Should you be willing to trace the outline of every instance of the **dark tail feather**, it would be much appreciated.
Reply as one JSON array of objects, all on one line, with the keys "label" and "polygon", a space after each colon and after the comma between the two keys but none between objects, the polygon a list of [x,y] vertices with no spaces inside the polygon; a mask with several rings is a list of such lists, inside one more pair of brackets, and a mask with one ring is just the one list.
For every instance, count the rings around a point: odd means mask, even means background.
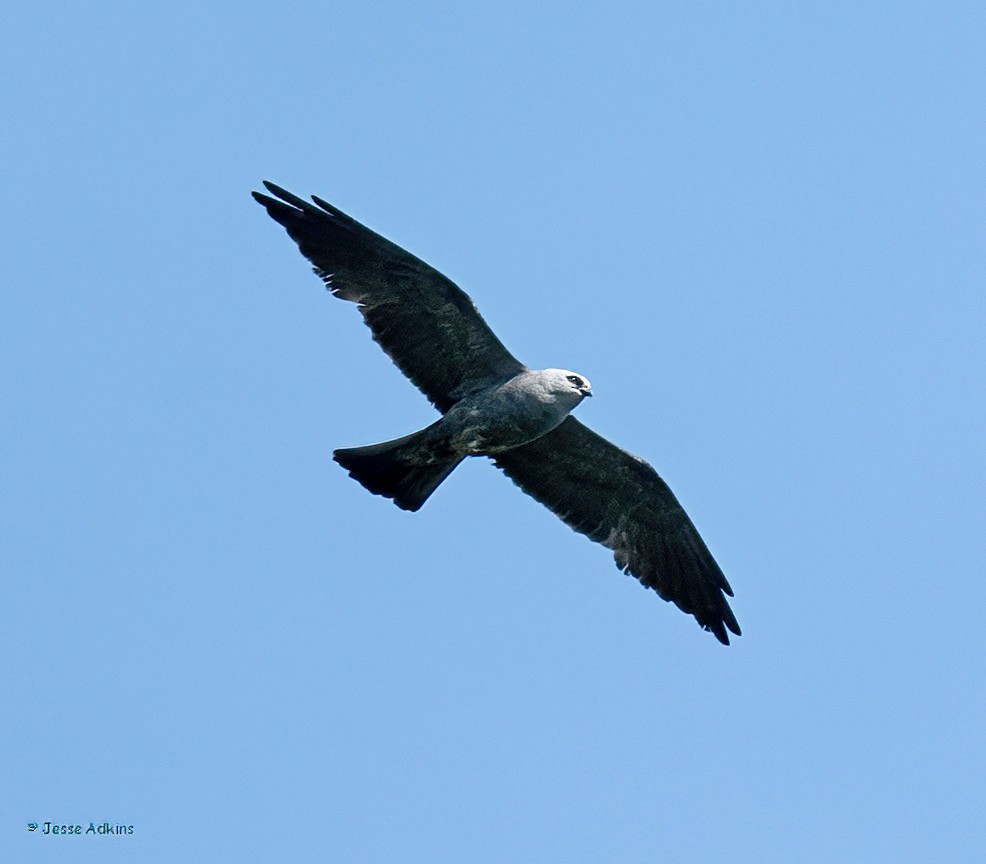
[{"label": "dark tail feather", "polygon": [[428,464],[416,464],[407,457],[417,449],[416,434],[403,438],[378,444],[334,451],[334,460],[348,470],[350,475],[369,491],[392,499],[397,506],[405,510],[417,511],[432,493],[462,460],[462,455],[447,461],[441,461]]}]

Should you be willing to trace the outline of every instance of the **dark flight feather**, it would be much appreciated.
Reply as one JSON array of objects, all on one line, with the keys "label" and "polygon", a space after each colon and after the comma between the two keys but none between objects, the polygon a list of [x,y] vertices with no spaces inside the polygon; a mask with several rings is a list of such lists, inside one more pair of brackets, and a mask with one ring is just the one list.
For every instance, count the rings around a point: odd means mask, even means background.
[{"label": "dark flight feather", "polygon": [[283,225],[335,296],[356,302],[375,339],[406,376],[444,413],[464,395],[508,379],[525,368],[503,345],[481,317],[471,299],[450,280],[420,260],[320,199],[315,198],[318,207],[267,181],[264,186],[281,201],[254,191],[253,197],[265,207],[270,216]]},{"label": "dark flight feather", "polygon": [[690,615],[725,644],[729,644],[726,629],[740,636],[740,629],[723,593],[733,596],[727,580],[669,487],[648,463],[610,443],[570,416],[557,428],[535,441],[495,456],[494,462],[524,491],[543,504],[575,530],[613,550],[617,566]]}]

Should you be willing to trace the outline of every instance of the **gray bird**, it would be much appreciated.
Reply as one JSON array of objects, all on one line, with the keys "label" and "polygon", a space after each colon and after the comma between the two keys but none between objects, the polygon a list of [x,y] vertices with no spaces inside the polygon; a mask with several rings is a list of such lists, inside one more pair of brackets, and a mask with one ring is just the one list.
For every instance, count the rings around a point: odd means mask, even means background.
[{"label": "gray bird", "polygon": [[594,433],[569,414],[593,389],[585,376],[563,369],[530,370],[516,359],[491,331],[468,296],[441,273],[314,195],[312,204],[265,180],[264,186],[275,198],[253,191],[253,197],[282,225],[334,295],[356,303],[376,342],[443,415],[434,424],[410,435],[375,445],[335,450],[334,457],[366,490],[390,498],[401,509],[416,511],[466,456],[488,455],[521,489],[542,503],[575,530],[613,550],[617,566],[694,618],[724,644],[729,644],[727,632],[742,633],[724,595],[733,595],[727,580],[673,493],[649,464]]}]

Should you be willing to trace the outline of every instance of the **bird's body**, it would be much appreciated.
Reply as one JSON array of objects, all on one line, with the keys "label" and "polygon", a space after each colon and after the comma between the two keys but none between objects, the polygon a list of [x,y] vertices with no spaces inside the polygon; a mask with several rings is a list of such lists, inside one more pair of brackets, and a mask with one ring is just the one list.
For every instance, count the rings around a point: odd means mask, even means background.
[{"label": "bird's body", "polygon": [[446,431],[457,449],[466,455],[495,455],[535,440],[557,427],[582,400],[592,392],[586,378],[564,370],[524,370],[506,381],[456,403],[436,425]]},{"label": "bird's body", "polygon": [[369,491],[391,498],[403,510],[417,510],[465,457],[488,456],[523,490],[542,502],[574,529],[614,550],[617,565],[695,618],[727,645],[727,629],[738,635],[741,631],[723,595],[733,591],[671,490],[647,463],[606,441],[568,415],[592,390],[586,377],[563,369],[530,370],[512,356],[486,325],[468,296],[440,273],[315,196],[315,206],[272,184],[264,183],[276,199],[256,192],[254,196],[287,231],[335,295],[357,303],[377,342],[442,413],[441,418],[424,429],[393,441],[334,451],[335,459]]},{"label": "bird's body", "polygon": [[444,479],[467,456],[495,456],[536,440],[557,427],[585,397],[591,395],[591,387],[586,379],[566,370],[523,370],[505,381],[472,394],[455,403],[439,420],[420,431],[393,441],[363,447],[335,450],[334,457],[356,479],[372,492],[391,498],[402,509],[417,510]]}]

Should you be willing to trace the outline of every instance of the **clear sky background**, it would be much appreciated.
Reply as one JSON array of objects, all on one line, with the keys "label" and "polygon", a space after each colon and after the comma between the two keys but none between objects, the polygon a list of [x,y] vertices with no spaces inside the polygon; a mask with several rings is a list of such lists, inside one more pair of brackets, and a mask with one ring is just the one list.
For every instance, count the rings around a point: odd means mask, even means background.
[{"label": "clear sky background", "polygon": [[[986,860],[984,332],[986,328],[986,9],[981,2],[667,3],[97,3],[17,3],[4,12],[2,166],[2,438],[0,862],[348,861],[371,862],[978,862]],[[510,349],[529,365],[570,367],[592,378],[597,397],[577,411],[583,422],[652,462],[679,496],[733,584],[743,634],[729,649],[614,567],[610,553],[575,534],[482,459],[461,466],[417,515],[367,493],[330,460],[331,449],[395,437],[432,422],[434,411],[372,342],[355,309],[329,296],[284,233],[248,196],[263,178],[325,198],[441,269],[466,290]],[[51,838],[25,828],[45,822],[133,824],[128,838]]]}]

